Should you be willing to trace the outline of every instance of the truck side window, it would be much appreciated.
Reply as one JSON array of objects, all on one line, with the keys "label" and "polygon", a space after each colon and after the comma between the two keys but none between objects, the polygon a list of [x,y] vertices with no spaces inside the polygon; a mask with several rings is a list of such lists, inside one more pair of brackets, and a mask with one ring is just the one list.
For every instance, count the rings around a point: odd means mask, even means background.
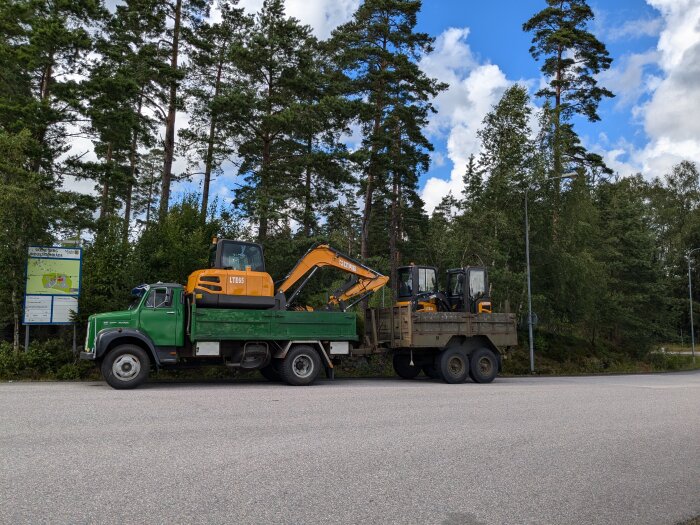
[{"label": "truck side window", "polygon": [[160,288],[151,290],[146,302],[146,307],[157,308],[163,308],[172,306],[172,295],[168,295],[168,290],[165,288]]}]

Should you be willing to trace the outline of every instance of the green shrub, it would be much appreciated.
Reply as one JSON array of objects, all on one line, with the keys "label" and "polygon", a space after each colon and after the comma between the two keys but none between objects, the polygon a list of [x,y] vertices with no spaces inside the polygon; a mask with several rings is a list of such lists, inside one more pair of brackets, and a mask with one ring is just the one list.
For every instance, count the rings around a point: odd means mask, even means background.
[{"label": "green shrub", "polygon": [[63,364],[58,370],[56,374],[56,378],[60,380],[79,380],[81,377],[81,372],[80,367],[76,364]]}]

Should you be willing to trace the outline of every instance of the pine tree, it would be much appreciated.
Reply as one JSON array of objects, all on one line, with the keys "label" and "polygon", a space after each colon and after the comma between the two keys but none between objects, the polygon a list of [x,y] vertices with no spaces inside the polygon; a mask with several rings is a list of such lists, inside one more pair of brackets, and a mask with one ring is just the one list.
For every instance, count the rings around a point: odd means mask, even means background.
[{"label": "pine tree", "polygon": [[[331,41],[335,64],[345,76],[344,81],[348,96],[356,102],[358,119],[362,127],[363,191],[364,202],[361,243],[361,256],[366,259],[370,253],[371,220],[376,194],[388,185],[394,211],[389,227],[391,237],[396,243],[400,189],[414,191],[417,174],[428,165],[424,156],[431,146],[420,130],[432,108],[430,101],[444,86],[427,77],[417,66],[415,60],[432,49],[433,38],[424,33],[416,32],[417,14],[421,6],[420,0],[367,0],[358,8],[351,21],[335,29]],[[403,155],[407,155],[400,165],[392,165]],[[391,260],[395,262],[396,248],[391,253]]]},{"label": "pine tree", "polygon": [[300,132],[300,123],[293,118],[298,115],[297,106],[303,102],[306,88],[302,82],[309,74],[306,69],[315,66],[312,58],[316,44],[309,27],[300,25],[297,20],[286,17],[282,0],[266,0],[256,16],[251,38],[234,55],[238,81],[225,100],[229,111],[223,118],[228,119],[231,135],[238,138],[238,155],[241,159],[240,173],[245,176],[245,185],[236,191],[234,203],[245,215],[256,223],[258,230],[258,240],[265,242],[274,227],[289,221],[293,204],[287,201],[299,191],[296,182],[300,177],[302,167],[293,161],[300,153],[300,144],[296,139]]},{"label": "pine tree", "polygon": [[187,77],[184,84],[187,104],[190,116],[188,128],[180,132],[181,148],[186,152],[191,168],[200,169],[203,177],[201,209],[203,222],[207,217],[211,179],[220,169],[221,163],[233,153],[233,143],[226,130],[226,124],[220,116],[222,112],[222,101],[226,100],[227,92],[235,85],[236,69],[232,59],[235,49],[243,45],[252,20],[243,14],[243,10],[235,7],[237,0],[229,3],[221,3],[221,21],[214,24],[205,24],[192,36],[188,51]]},{"label": "pine tree", "polygon": [[[570,122],[574,115],[580,115],[592,122],[600,120],[597,110],[602,99],[615,96],[609,90],[598,85],[596,75],[608,69],[612,62],[605,45],[586,29],[595,16],[586,0],[547,0],[547,7],[530,18],[523,26],[524,31],[533,33],[532,46],[529,51],[536,60],[543,58],[542,71],[549,83],[536,94],[552,102],[551,123],[553,127],[553,176],[559,176],[572,167],[564,165],[569,161],[577,160],[576,148],[579,143]],[[601,159],[592,158],[583,160],[601,161]]]},{"label": "pine tree", "polygon": [[179,83],[182,79],[183,73],[180,67],[181,41],[189,39],[196,35],[209,13],[210,0],[145,0],[152,2],[154,10],[166,16],[172,23],[172,27],[168,27],[166,32],[167,38],[160,40],[167,42],[169,57],[169,67],[168,74],[169,92],[167,98],[167,112],[165,116],[164,161],[161,179],[161,196],[159,214],[160,222],[164,219],[168,209],[172,176],[172,168],[175,151],[175,132],[176,116],[179,100]]}]

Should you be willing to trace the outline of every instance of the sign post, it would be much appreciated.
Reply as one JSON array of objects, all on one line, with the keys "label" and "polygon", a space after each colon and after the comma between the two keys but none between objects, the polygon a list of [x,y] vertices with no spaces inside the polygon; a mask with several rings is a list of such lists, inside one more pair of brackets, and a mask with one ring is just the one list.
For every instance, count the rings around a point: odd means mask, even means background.
[{"label": "sign post", "polygon": [[29,325],[69,325],[74,324],[72,318],[74,314],[78,312],[78,300],[80,293],[82,258],[82,248],[77,248],[31,246],[28,251],[23,323],[26,327],[25,344],[25,351],[28,344]]}]

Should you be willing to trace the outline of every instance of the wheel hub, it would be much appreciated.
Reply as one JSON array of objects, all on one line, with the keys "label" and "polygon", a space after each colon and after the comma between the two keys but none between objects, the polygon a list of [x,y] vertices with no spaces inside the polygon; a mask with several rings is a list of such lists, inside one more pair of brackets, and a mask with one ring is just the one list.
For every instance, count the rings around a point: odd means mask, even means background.
[{"label": "wheel hub", "polygon": [[304,355],[300,355],[295,357],[292,363],[292,368],[296,376],[300,378],[306,378],[310,376],[313,372],[314,366],[312,359],[308,356]]},{"label": "wheel hub", "polygon": [[448,368],[451,374],[456,376],[463,372],[464,368],[464,362],[459,356],[454,356],[449,359],[448,364]]},{"label": "wheel hub", "polygon": [[126,381],[130,380],[137,376],[141,369],[140,359],[132,354],[122,354],[113,363],[112,369],[114,376],[121,380]]},{"label": "wheel hub", "polygon": [[491,373],[492,369],[492,365],[491,360],[485,357],[482,357],[479,361],[479,366],[480,372],[484,375],[488,376]]}]

